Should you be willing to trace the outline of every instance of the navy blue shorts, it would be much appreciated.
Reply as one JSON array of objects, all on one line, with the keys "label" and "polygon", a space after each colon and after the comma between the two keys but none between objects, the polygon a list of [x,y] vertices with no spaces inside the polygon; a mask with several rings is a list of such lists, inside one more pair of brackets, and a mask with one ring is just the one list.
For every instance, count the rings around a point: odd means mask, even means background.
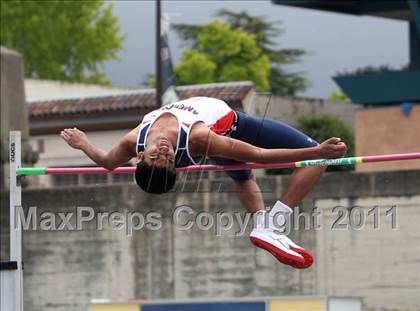
[{"label": "navy blue shorts", "polygon": [[[237,112],[237,129],[231,133],[230,137],[246,142],[255,146],[267,149],[275,149],[279,148],[288,149],[294,149],[312,147],[317,146],[317,142],[298,130],[281,122],[269,119],[251,116],[241,112]],[[251,169],[244,169],[246,170],[230,171],[225,172],[233,179],[236,180],[248,180],[251,176]],[[230,159],[212,157],[211,159],[216,163],[222,165],[230,165],[241,164],[242,162]]]}]

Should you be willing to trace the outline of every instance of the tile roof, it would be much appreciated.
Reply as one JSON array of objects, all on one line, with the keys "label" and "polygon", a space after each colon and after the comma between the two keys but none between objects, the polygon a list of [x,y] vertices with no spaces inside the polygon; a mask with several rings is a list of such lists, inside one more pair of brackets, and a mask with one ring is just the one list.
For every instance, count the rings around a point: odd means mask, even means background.
[{"label": "tile roof", "polygon": [[[143,90],[135,90],[124,93],[107,95],[65,98],[59,98],[47,100],[28,102],[29,114],[30,118],[53,117],[78,114],[85,114],[101,112],[103,113],[110,112],[121,112],[137,109],[151,110],[155,108],[155,89],[145,89]],[[225,100],[229,103],[241,102],[248,93],[254,86],[252,82],[244,81],[246,82],[232,82],[208,84],[176,87],[180,99],[184,99],[196,96],[202,96],[213,97]]]}]

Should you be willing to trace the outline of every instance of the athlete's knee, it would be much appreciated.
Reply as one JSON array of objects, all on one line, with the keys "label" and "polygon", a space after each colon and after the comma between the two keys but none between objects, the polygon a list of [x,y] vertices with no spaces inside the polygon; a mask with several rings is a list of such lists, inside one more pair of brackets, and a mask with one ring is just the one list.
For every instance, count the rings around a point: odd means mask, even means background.
[{"label": "athlete's knee", "polygon": [[252,171],[248,169],[243,169],[245,170],[229,171],[227,172],[228,176],[234,181],[237,182],[241,182],[249,180],[251,175],[252,175]]},{"label": "athlete's knee", "polygon": [[236,185],[242,185],[251,182],[255,182],[256,180],[255,175],[252,173],[248,173],[250,174],[245,174],[240,177],[242,178],[235,178],[233,179]]}]

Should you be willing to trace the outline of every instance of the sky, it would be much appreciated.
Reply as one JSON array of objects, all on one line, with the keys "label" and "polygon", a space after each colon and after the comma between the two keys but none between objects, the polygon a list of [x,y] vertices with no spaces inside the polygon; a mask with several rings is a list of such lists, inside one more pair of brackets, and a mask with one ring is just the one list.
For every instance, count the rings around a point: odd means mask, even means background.
[{"label": "sky", "polygon": [[[286,66],[285,69],[291,72],[303,72],[309,81],[310,87],[298,96],[317,98],[327,98],[332,92],[338,89],[331,77],[337,73],[370,65],[377,66],[385,64],[398,69],[408,63],[409,54],[408,24],[405,22],[382,18],[332,13],[275,5],[268,1],[183,1],[167,0],[162,2],[162,12],[168,15],[172,23],[204,24],[215,19],[214,12],[220,8],[224,8],[237,12],[244,10],[252,15],[264,16],[268,20],[282,22],[285,33],[275,40],[277,48],[300,48],[308,52],[299,63]],[[119,18],[121,30],[126,35],[122,50],[118,55],[119,60],[106,62],[104,68],[113,85],[121,87],[140,87],[147,74],[154,74],[155,66],[155,43],[154,39],[155,17],[155,1],[142,0],[144,1],[108,1],[114,5],[114,14]],[[173,63],[177,63],[185,46],[172,30],[169,40]]]}]

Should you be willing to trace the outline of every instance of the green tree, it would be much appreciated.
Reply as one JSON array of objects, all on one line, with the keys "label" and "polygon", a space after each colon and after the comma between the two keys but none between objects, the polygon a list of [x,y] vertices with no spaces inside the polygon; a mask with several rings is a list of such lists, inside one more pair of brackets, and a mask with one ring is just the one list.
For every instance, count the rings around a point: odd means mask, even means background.
[{"label": "green tree", "polygon": [[334,91],[330,94],[329,98],[330,100],[337,101],[343,101],[348,100],[348,99],[347,95],[340,91]]},{"label": "green tree", "polygon": [[210,83],[215,81],[216,64],[210,60],[208,56],[196,50],[185,50],[182,55],[181,61],[176,67],[176,72],[178,84],[185,84],[183,85],[195,84]]},{"label": "green tree", "polygon": [[[284,31],[281,27],[281,23],[277,22],[267,21],[263,16],[253,16],[244,11],[238,13],[222,9],[216,12],[216,16],[223,19],[233,29],[241,29],[246,33],[254,36],[256,44],[269,59],[270,67],[269,79],[271,92],[277,95],[295,95],[297,92],[305,90],[307,86],[307,81],[301,73],[287,73],[282,67],[282,65],[289,64],[296,62],[306,53],[300,49],[276,49],[274,40],[281,35]],[[192,48],[198,48],[198,38],[202,31],[204,26],[200,25],[186,24],[175,24],[173,27],[183,41]]]},{"label": "green tree", "polygon": [[264,91],[269,89],[269,77],[270,63],[268,57],[262,53],[261,49],[257,46],[253,35],[249,35],[240,29],[231,29],[228,24],[215,21],[208,24],[204,25],[197,38],[197,42],[196,49],[193,49],[184,51],[181,62],[174,68],[177,76],[177,83],[181,85],[187,84],[245,80],[250,80],[255,83],[257,90]]},{"label": "green tree", "polygon": [[105,5],[104,0],[76,1],[63,1],[59,0],[39,1],[12,1],[1,1],[1,26],[0,41],[1,45],[14,49],[22,53],[25,61],[25,76],[34,78],[105,84],[109,83],[101,69],[102,62],[117,58],[117,53],[121,48],[124,37],[121,35],[117,18],[113,14],[113,5]]}]

